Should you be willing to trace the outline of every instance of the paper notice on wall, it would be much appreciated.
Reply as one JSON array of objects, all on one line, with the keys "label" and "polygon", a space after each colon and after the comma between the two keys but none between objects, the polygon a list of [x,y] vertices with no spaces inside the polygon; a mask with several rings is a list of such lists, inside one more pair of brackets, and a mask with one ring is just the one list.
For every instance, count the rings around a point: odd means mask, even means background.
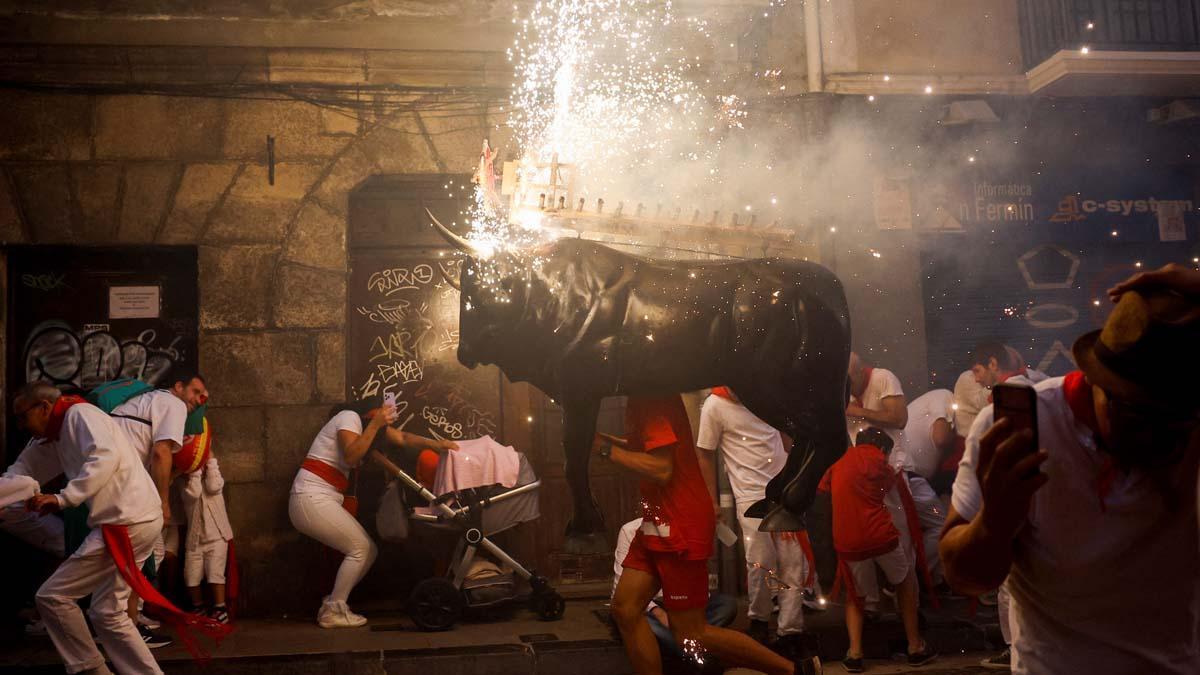
[{"label": "paper notice on wall", "polygon": [[156,318],[160,317],[160,286],[115,286],[109,288],[109,319],[133,319]]},{"label": "paper notice on wall", "polygon": [[1157,212],[1160,237],[1160,241],[1183,241],[1187,239],[1184,208],[1185,202],[1177,201],[1160,201],[1158,205]]},{"label": "paper notice on wall", "polygon": [[875,181],[874,194],[875,218],[878,229],[898,229],[911,230],[913,226],[911,196],[908,181],[877,177]]}]

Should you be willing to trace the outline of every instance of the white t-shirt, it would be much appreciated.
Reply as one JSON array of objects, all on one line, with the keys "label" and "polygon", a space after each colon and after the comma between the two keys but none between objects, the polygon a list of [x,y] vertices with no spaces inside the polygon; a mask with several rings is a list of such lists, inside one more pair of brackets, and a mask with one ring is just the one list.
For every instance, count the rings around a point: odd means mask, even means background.
[{"label": "white t-shirt", "polygon": [[787,459],[780,433],[740,403],[715,395],[710,395],[703,403],[696,446],[708,450],[720,450],[724,453],[725,463],[735,500],[739,504],[765,499],[766,484],[783,468]]},{"label": "white t-shirt", "polygon": [[[894,396],[904,396],[901,384],[896,375],[887,369],[879,368],[874,368],[861,400],[852,396],[851,403],[857,402],[861,406],[869,410],[882,410],[882,400]],[[855,444],[858,432],[872,426],[862,418],[847,417],[847,427],[851,445]],[[891,437],[896,447],[900,447],[903,431],[899,429],[889,428],[882,429]]]},{"label": "white t-shirt", "polygon": [[[178,452],[183,443],[184,429],[188,411],[186,404],[180,399],[167,390],[159,389],[132,398],[113,409],[111,414],[116,425],[126,436],[139,454],[144,466],[149,466],[151,450],[154,443],[165,440],[173,441],[176,445],[173,452]],[[119,416],[128,416],[150,421],[149,425],[140,421]]]},{"label": "white t-shirt", "polygon": [[[337,441],[338,431],[345,430],[361,435],[363,431],[362,418],[355,411],[345,410],[333,416],[322,428],[313,441],[306,457],[316,459],[336,468],[348,477],[353,466],[347,463]],[[291,494],[304,494],[319,493],[335,495],[341,494],[322,478],[302,468],[298,471],[291,490]]]},{"label": "white t-shirt", "polygon": [[[614,554],[614,574],[611,595],[615,594],[616,588],[623,573],[623,562],[631,547],[632,542],[643,523],[643,518],[638,518],[624,524],[619,531]],[[652,600],[647,606],[646,611],[648,612],[655,607],[656,603]],[[654,597],[659,599],[663,598],[661,588]]]},{"label": "white t-shirt", "polygon": [[[1105,457],[1097,448],[1091,430],[1073,417],[1064,395],[1062,377],[1037,384],[1039,444],[1050,454],[1043,467],[1049,482],[1034,495],[1028,519],[1014,543],[1014,561],[1008,577],[1014,673],[1088,673],[1094,675],[1137,673],[1195,673],[1200,659],[1200,547],[1194,495],[1186,495],[1176,510],[1168,509],[1151,481],[1140,475],[1119,472],[1102,502],[1098,486]],[[990,405],[980,412],[969,434],[952,495],[954,510],[968,520],[978,513],[982,500],[976,474],[980,437],[992,426],[993,410]]]},{"label": "white t-shirt", "polygon": [[902,443],[896,447],[889,459],[892,466],[908,471],[913,471],[930,480],[936,472],[941,460],[941,452],[934,444],[932,433],[933,424],[940,418],[954,424],[953,393],[945,389],[935,389],[924,394],[908,405],[908,421],[902,435]]},{"label": "white t-shirt", "polygon": [[980,411],[989,404],[990,390],[977,382],[972,371],[968,370],[960,374],[954,388],[954,402],[957,406],[955,413],[955,425],[959,435],[965,435],[970,429]]}]

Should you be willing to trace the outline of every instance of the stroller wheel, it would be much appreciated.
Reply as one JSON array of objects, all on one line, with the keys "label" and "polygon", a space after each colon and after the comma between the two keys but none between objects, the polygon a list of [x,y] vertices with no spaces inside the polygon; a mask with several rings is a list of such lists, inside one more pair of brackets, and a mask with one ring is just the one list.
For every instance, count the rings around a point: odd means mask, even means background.
[{"label": "stroller wheel", "polygon": [[409,614],[418,627],[427,631],[444,631],[452,627],[459,619],[463,611],[465,604],[461,591],[449,580],[441,577],[434,577],[420,581],[410,595],[408,606]]},{"label": "stroller wheel", "polygon": [[534,610],[541,621],[555,621],[561,619],[565,610],[565,601],[563,597],[556,592],[550,591],[536,597],[534,601]]}]

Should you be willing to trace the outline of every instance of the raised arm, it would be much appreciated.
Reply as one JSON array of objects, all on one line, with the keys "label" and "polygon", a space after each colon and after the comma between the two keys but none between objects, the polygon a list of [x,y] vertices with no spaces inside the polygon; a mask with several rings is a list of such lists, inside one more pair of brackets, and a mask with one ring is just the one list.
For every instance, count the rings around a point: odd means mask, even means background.
[{"label": "raised arm", "polygon": [[362,433],[358,434],[346,429],[339,429],[337,433],[338,445],[346,462],[352,466],[357,466],[370,449],[379,431],[396,420],[395,408],[389,407],[375,409],[372,413],[369,420]]},{"label": "raised arm", "polygon": [[883,398],[880,403],[882,409],[876,410],[865,408],[859,405],[852,404],[848,406],[846,412],[848,416],[861,418],[865,420],[871,425],[885,428],[902,429],[906,426],[908,419],[908,412],[905,397],[900,395]]},{"label": "raised arm", "polygon": [[454,441],[430,439],[389,426],[386,430],[386,439],[394,446],[410,450],[430,449],[440,453],[458,449],[458,445]]},{"label": "raised arm", "polygon": [[641,477],[661,485],[669,483],[673,475],[674,465],[674,444],[664,445],[647,452],[638,452],[629,450],[627,441],[622,438],[602,433],[597,433],[592,450],[594,454],[599,454],[607,446],[609,450],[609,458],[613,463],[637,474]]}]

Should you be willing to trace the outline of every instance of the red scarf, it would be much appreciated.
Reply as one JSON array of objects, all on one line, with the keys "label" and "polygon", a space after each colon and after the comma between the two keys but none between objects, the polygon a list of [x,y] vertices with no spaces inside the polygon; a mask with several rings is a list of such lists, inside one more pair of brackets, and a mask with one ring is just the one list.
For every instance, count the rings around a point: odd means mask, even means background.
[{"label": "red scarf", "polygon": [[45,433],[45,437],[52,441],[57,442],[60,437],[62,424],[63,424],[66,412],[74,405],[86,402],[84,398],[72,395],[63,395],[55,402],[50,415]]},{"label": "red scarf", "polygon": [[208,654],[202,650],[191,629],[198,630],[218,643],[232,632],[233,626],[207,617],[186,613],[176,607],[153,587],[142,573],[137,563],[126,525],[103,524],[101,528],[106,545],[120,575],[131,587],[133,592],[147,604],[151,614],[167,622],[174,630],[194,660],[206,665],[209,660]]},{"label": "red scarf", "polygon": [[[1064,397],[1076,421],[1085,425],[1095,437],[1099,437],[1099,426],[1095,411],[1092,386],[1082,371],[1074,371],[1065,376],[1063,386]],[[1101,511],[1106,512],[1105,501],[1118,477],[1118,469],[1111,455],[1102,452],[1103,460],[1096,478],[1096,487]]]},{"label": "red scarf", "polygon": [[874,368],[869,366],[863,368],[863,373],[862,386],[856,391],[852,391],[853,397],[858,400],[859,405],[864,405],[863,397],[867,388],[868,389]]},{"label": "red scarf", "polygon": [[712,388],[711,393],[715,395],[732,401],[736,400],[728,387],[724,386],[720,386]]}]

